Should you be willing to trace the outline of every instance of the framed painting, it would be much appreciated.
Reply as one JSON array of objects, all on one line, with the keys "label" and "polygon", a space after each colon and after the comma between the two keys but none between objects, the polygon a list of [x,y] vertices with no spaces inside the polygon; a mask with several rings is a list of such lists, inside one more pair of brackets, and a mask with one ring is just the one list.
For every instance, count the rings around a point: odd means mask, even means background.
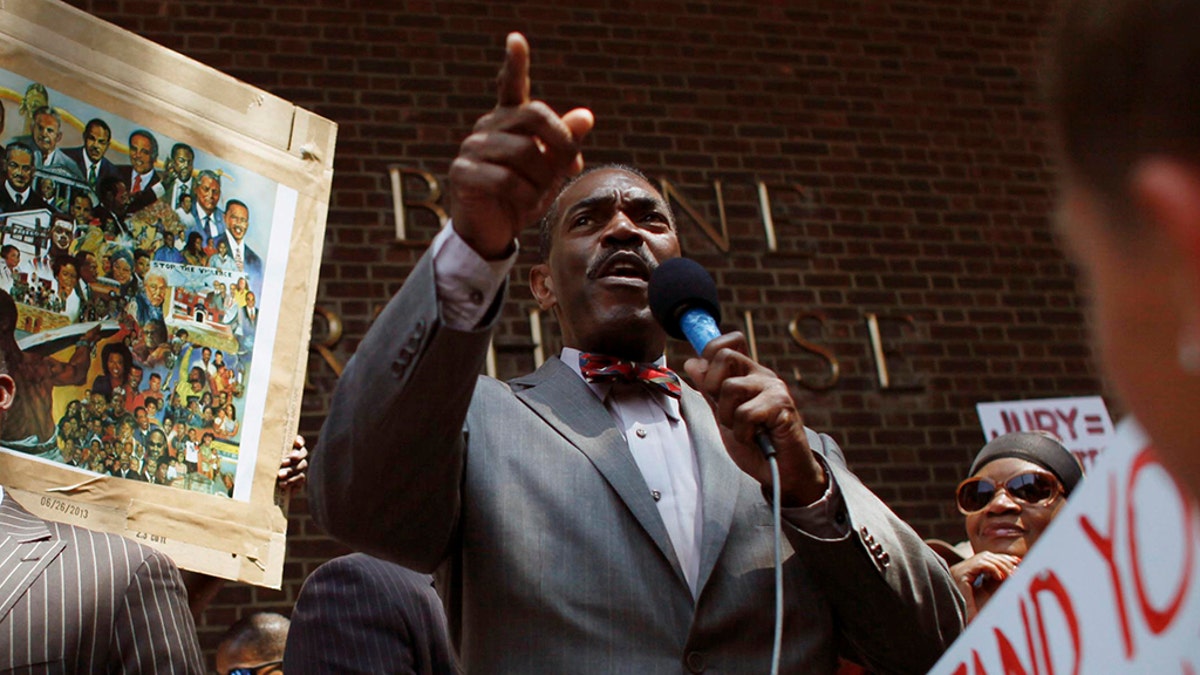
[{"label": "framed painting", "polygon": [[0,427],[0,485],[27,508],[45,517],[130,536],[168,552],[182,568],[271,587],[280,586],[287,521],[274,479],[296,429],[330,186],[336,126],[331,122],[64,4],[48,0],[11,0],[0,5],[0,140],[4,148],[4,182],[0,189],[0,351],[17,387]]}]

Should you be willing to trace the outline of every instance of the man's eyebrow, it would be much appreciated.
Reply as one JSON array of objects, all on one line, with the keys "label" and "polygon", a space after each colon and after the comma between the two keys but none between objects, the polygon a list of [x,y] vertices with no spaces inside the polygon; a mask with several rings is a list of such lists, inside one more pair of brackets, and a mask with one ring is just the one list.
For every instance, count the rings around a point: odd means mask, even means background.
[{"label": "man's eyebrow", "polygon": [[[610,193],[589,196],[580,200],[567,209],[564,215],[573,215],[580,212],[602,208],[611,208],[617,198]],[[634,195],[623,195],[620,200],[629,208],[645,211],[653,209],[665,209],[663,202],[647,192]]]},{"label": "man's eyebrow", "polygon": [[632,208],[639,209],[645,211],[657,209],[666,209],[662,200],[655,198],[650,192],[638,195],[632,196],[628,196],[623,200]]},{"label": "man's eyebrow", "polygon": [[583,211],[592,210],[603,207],[610,207],[616,199],[611,193],[602,193],[583,198],[572,205],[566,210],[565,215],[571,215]]}]

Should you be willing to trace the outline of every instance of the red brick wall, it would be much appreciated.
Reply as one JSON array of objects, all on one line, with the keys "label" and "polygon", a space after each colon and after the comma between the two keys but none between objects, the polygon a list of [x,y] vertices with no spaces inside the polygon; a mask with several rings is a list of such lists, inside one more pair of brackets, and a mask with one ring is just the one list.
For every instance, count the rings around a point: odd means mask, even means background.
[{"label": "red brick wall", "polygon": [[[857,472],[924,535],[961,539],[961,520],[950,506],[952,489],[983,440],[973,406],[980,401],[1095,394],[1101,386],[1087,346],[1080,299],[1049,225],[1053,174],[1035,82],[1047,3],[1028,0],[834,0],[483,2],[229,1],[73,0],[72,4],[332,119],[340,125],[333,193],[318,305],[342,317],[346,333],[333,351],[342,360],[350,356],[376,309],[400,286],[422,249],[395,243],[387,165],[398,163],[444,176],[457,144],[493,100],[493,81],[507,30],[523,30],[533,45],[534,94],[561,111],[580,104],[593,108],[599,121],[585,153],[591,161],[626,161],[676,185],[715,222],[714,178],[724,182],[732,251],[723,254],[692,222],[683,222],[683,247],[715,272],[730,328],[752,311],[761,361],[785,373],[797,367],[810,381],[825,379],[824,364],[790,340],[787,323],[802,312],[822,312],[826,323],[802,322],[806,336],[832,349],[842,364],[842,381],[824,394],[794,387],[810,424],[837,437]],[[228,585],[200,626],[206,642],[250,605],[287,612],[306,573],[341,549],[318,532],[299,497],[292,512],[285,588],[280,592]],[[497,340],[502,377],[531,368],[525,311],[533,306],[524,282],[531,256],[525,253]],[[910,329],[884,323],[893,375],[904,387],[883,391],[875,378],[865,319],[868,313],[914,319]],[[329,366],[314,357],[302,431],[316,439],[335,377]],[[767,252],[753,186],[758,179],[771,186],[779,251]],[[428,240],[435,227],[416,213],[410,236]],[[552,321],[546,321],[550,353],[558,347]]]}]

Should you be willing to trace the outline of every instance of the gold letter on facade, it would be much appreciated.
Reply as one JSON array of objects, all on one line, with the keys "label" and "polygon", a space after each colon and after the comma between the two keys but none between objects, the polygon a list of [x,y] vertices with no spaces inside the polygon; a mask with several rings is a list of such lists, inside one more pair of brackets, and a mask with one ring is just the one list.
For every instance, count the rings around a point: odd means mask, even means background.
[{"label": "gold letter on facade", "polygon": [[[326,324],[325,337],[320,340],[314,338],[310,339],[309,351],[316,351],[333,371],[336,376],[340,377],[343,371],[344,366],[332,351],[342,337],[343,329],[340,317],[335,313],[318,306],[314,308],[314,319],[320,317]],[[316,389],[308,380],[310,371],[306,371],[305,378],[305,389],[310,391]]]},{"label": "gold letter on facade", "polygon": [[880,321],[892,321],[915,330],[916,326],[914,319],[910,316],[894,317],[880,317],[874,313],[867,313],[866,318],[872,351],[876,364],[877,376],[881,390],[898,389],[918,389],[922,386],[915,380],[908,383],[894,383],[889,372],[880,330]]},{"label": "gold letter on facade", "polygon": [[[408,208],[420,208],[430,211],[438,218],[439,226],[444,228],[450,217],[439,204],[442,195],[439,181],[430,173],[422,170],[404,167],[392,164],[389,168],[393,199],[397,240],[411,243],[407,235],[407,217],[406,212]],[[406,175],[420,179],[428,189],[426,199],[416,200],[405,200],[404,185]]]},{"label": "gold letter on facade", "polygon": [[829,377],[824,383],[818,383],[805,379],[797,368],[793,368],[793,376],[798,384],[813,391],[826,391],[833,388],[840,379],[840,363],[832,351],[826,347],[814,343],[806,339],[800,331],[800,322],[806,319],[813,319],[823,326],[825,321],[824,316],[816,312],[807,312],[799,315],[789,323],[789,332],[794,341],[803,349],[819,356],[829,364]]},{"label": "gold letter on facade", "polygon": [[705,233],[718,247],[722,252],[729,253],[730,245],[721,185],[719,180],[713,181],[721,227],[719,234],[689,201],[683,198],[680,194],[667,179],[660,179],[663,198],[669,202],[675,201],[683,210]]}]

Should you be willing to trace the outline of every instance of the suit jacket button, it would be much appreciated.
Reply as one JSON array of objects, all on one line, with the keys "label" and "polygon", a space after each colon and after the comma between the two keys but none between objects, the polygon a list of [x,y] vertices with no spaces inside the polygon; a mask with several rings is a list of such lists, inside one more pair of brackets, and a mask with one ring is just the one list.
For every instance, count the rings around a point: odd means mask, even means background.
[{"label": "suit jacket button", "polygon": [[879,560],[883,568],[887,568],[890,564],[890,555],[886,552],[884,552],[880,555]]},{"label": "suit jacket button", "polygon": [[685,664],[689,671],[695,673],[699,673],[704,671],[706,667],[706,660],[702,652],[696,651],[691,651],[687,653],[685,660]]}]

